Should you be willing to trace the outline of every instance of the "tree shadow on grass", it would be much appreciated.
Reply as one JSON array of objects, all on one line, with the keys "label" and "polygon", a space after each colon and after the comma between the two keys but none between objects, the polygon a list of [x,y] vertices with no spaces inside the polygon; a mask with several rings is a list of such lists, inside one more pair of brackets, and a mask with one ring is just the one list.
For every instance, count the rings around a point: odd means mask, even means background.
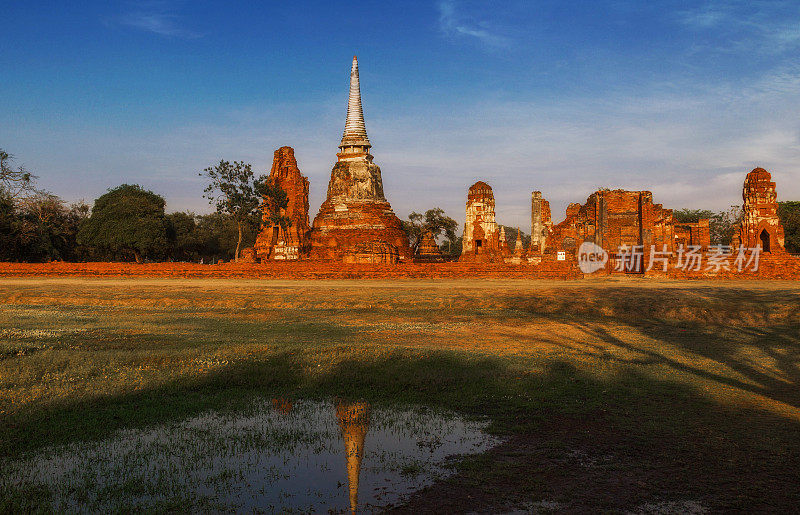
[{"label": "tree shadow on grass", "polygon": [[[515,296],[508,299],[508,307],[512,310],[544,318],[574,327],[588,338],[605,343],[599,345],[581,341],[604,359],[633,364],[661,364],[720,384],[756,394],[800,408],[800,297],[792,290],[770,291],[704,288],[687,290],[671,288],[641,291],[630,288],[606,288],[602,290],[585,289],[580,297],[568,297],[545,306],[540,298]],[[745,378],[741,380],[710,371],[673,358],[662,352],[634,345],[614,335],[607,329],[611,321],[625,324],[651,339],[725,365]],[[645,357],[629,360],[612,355],[608,350],[614,348],[624,349]],[[755,348],[764,353],[765,361],[752,361],[747,357],[746,348]],[[569,346],[571,351],[581,353],[579,346]],[[766,370],[765,364],[772,361],[771,371]]]},{"label": "tree shadow on grass", "polygon": [[795,475],[800,454],[800,424],[765,412],[731,408],[711,402],[689,387],[625,370],[611,380],[600,380],[583,373],[567,362],[551,362],[542,373],[526,374],[524,361],[511,358],[483,357],[453,352],[427,352],[424,356],[409,350],[396,350],[378,359],[368,356],[346,360],[321,372],[309,373],[305,357],[287,351],[264,359],[236,363],[203,376],[177,380],[155,388],[24,413],[0,426],[0,456],[7,458],[55,444],[109,437],[115,430],[159,424],[196,415],[204,411],[237,409],[256,397],[323,398],[340,397],[366,400],[377,404],[412,403],[457,410],[468,415],[492,417],[492,430],[508,438],[502,445],[482,456],[465,461],[455,476],[414,495],[405,510],[442,512],[509,509],[527,500],[547,500],[570,512],[597,509],[624,510],[660,500],[698,500],[707,508],[736,510],[773,509],[788,511],[800,501],[800,486]]}]

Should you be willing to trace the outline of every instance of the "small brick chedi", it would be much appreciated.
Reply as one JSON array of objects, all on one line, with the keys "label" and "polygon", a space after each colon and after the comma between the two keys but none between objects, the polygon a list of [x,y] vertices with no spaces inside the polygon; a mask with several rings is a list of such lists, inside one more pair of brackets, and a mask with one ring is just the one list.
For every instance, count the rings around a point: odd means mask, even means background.
[{"label": "small brick chedi", "polygon": [[763,252],[775,254],[785,254],[784,243],[784,230],[780,222],[777,212],[777,198],[775,182],[772,182],[770,173],[762,168],[756,168],[747,175],[743,188],[743,205],[742,220],[732,239],[732,247],[737,248],[741,245],[748,248],[754,248],[759,245]]},{"label": "small brick chedi", "polygon": [[469,188],[466,205],[466,219],[463,234],[462,252],[459,261],[497,262],[502,261],[502,252],[500,246],[500,230],[495,220],[495,201],[492,189],[488,184],[482,181],[478,181]]},{"label": "small brick chedi", "polygon": [[310,238],[310,258],[354,263],[391,263],[411,258],[411,251],[400,221],[393,211],[384,194],[380,168],[373,161],[364,121],[361,100],[357,58],[353,57],[350,79],[350,89],[346,124],[339,148],[338,159],[332,170],[326,198],[313,222]]},{"label": "small brick chedi", "polygon": [[262,228],[256,239],[255,246],[255,257],[260,260],[297,260],[305,251],[308,243],[309,223],[309,180],[301,174],[292,147],[284,146],[275,151],[269,181],[274,185],[280,186],[287,194],[288,200],[287,206],[280,214],[289,218],[291,225],[285,230],[279,226],[272,224],[266,212],[262,222]]},{"label": "small brick chedi", "polygon": [[415,262],[441,262],[445,260],[432,232],[429,230],[425,230],[423,234],[414,259]]},{"label": "small brick chedi", "polygon": [[499,239],[499,250],[501,255],[505,257],[510,256],[511,252],[509,248],[505,232],[505,228],[501,224],[500,228]]}]

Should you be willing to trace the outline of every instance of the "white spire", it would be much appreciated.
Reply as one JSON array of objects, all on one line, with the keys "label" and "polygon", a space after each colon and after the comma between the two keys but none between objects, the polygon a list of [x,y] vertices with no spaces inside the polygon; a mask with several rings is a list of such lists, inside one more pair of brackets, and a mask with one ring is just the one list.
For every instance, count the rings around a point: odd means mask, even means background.
[{"label": "white spire", "polygon": [[343,137],[340,145],[340,149],[353,146],[364,147],[363,151],[367,151],[370,146],[366,131],[361,100],[360,87],[357,57],[353,57],[350,79],[350,85],[347,116]]}]

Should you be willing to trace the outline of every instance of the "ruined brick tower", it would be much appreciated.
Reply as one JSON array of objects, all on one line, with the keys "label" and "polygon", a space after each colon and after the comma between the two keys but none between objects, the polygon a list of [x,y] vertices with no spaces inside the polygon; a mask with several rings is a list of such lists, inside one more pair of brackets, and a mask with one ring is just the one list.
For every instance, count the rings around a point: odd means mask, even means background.
[{"label": "ruined brick tower", "polygon": [[486,182],[478,181],[469,188],[466,206],[466,220],[463,235],[462,253],[459,259],[461,261],[483,261],[488,262],[501,260],[500,241],[499,237],[500,232],[495,220],[495,202],[492,189]]},{"label": "ruined brick tower", "polygon": [[280,186],[286,193],[288,200],[287,207],[281,211],[281,215],[289,218],[291,224],[285,231],[279,226],[273,225],[266,212],[262,221],[262,228],[256,239],[255,246],[255,256],[261,260],[291,260],[298,259],[307,246],[309,227],[309,180],[301,174],[296,161],[293,148],[285,146],[275,151],[273,162],[269,177],[269,181],[274,185]]},{"label": "ruined brick tower", "polygon": [[370,150],[371,146],[366,133],[361,100],[357,58],[353,57],[347,116],[344,132],[339,148],[338,159],[332,170],[327,195],[312,225],[310,254],[312,258],[358,263],[390,263],[411,258],[411,251],[401,223],[384,195],[380,168],[374,163]]},{"label": "ruined brick tower", "polygon": [[545,243],[549,232],[552,227],[551,212],[549,202],[542,197],[541,191],[533,191],[531,199],[531,235],[530,252],[542,254],[545,249]]},{"label": "ruined brick tower", "polygon": [[784,230],[780,222],[777,212],[777,198],[775,182],[771,182],[771,174],[763,168],[756,168],[747,175],[743,188],[743,207],[742,220],[732,239],[732,247],[737,248],[740,244],[750,249],[760,245],[763,252],[772,253],[784,253]]}]

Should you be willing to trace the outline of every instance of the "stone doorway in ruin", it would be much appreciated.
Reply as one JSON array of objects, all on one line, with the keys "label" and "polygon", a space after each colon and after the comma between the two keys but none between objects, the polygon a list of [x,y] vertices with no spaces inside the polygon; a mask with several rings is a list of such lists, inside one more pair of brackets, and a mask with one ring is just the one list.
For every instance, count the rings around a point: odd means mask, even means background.
[{"label": "stone doorway in ruin", "polygon": [[761,243],[762,251],[766,253],[770,253],[770,234],[766,229],[762,229],[759,238]]},{"label": "stone doorway in ruin", "polygon": [[485,240],[485,233],[481,224],[481,218],[480,217],[474,222],[473,231],[473,239],[474,243],[473,248],[475,255],[483,253],[483,244]]}]

